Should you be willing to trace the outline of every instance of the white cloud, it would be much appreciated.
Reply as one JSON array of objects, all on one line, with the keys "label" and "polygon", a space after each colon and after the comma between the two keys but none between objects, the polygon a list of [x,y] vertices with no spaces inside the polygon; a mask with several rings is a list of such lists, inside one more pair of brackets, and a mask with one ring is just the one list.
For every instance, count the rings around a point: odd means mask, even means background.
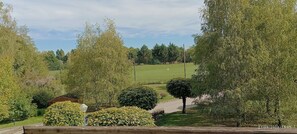
[{"label": "white cloud", "polygon": [[[14,10],[12,14],[20,25],[27,25],[31,29],[36,29],[30,32],[33,38],[51,38],[51,34],[55,34],[57,32],[73,35],[73,31],[81,31],[86,21],[93,23],[97,22],[102,24],[105,18],[110,18],[114,20],[122,36],[129,37],[133,37],[149,35],[171,34],[182,35],[190,35],[199,32],[200,28],[200,19],[199,8],[201,8],[203,4],[203,0],[45,0],[3,0],[4,3],[13,5]],[[56,35],[63,36],[60,33]]]}]

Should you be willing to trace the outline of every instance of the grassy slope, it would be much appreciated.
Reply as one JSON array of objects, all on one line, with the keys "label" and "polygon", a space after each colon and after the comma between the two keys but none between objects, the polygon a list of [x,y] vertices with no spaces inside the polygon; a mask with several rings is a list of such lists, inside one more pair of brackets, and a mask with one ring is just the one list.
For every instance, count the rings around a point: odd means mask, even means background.
[{"label": "grassy slope", "polygon": [[[166,64],[164,65],[142,65],[136,66],[136,82],[143,83],[165,83],[169,80],[173,78],[182,77],[184,77],[184,64]],[[190,78],[192,74],[193,75],[195,70],[197,67],[192,63],[187,63],[186,66],[186,72],[187,78]],[[132,79],[133,77],[133,72],[132,74]]]}]

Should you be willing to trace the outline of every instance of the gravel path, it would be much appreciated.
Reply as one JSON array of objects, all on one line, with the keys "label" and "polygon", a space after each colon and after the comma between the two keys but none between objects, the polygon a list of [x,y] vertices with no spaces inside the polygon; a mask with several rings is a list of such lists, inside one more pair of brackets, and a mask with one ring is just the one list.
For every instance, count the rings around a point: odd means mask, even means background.
[{"label": "gravel path", "polygon": [[[23,126],[18,126],[16,127],[7,128],[3,129],[0,129],[0,134],[23,134]],[[29,126],[41,126],[44,124],[40,123],[38,124],[34,124]]]},{"label": "gravel path", "polygon": [[[167,102],[157,104],[157,106],[153,109],[148,112],[152,112],[158,110],[164,110],[165,113],[171,113],[179,111],[182,111],[182,100],[180,99],[177,99]],[[186,108],[191,108],[197,106],[192,103],[195,100],[192,98],[187,98],[186,103]]]}]

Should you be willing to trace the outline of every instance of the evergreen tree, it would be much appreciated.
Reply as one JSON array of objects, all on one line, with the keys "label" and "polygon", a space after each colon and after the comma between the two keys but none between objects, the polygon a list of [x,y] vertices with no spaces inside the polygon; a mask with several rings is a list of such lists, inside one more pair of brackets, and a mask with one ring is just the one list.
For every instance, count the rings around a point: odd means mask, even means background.
[{"label": "evergreen tree", "polygon": [[179,56],[179,52],[178,48],[175,44],[171,43],[170,43],[168,47],[168,62],[173,62],[177,61]]},{"label": "evergreen tree", "polygon": [[147,64],[151,63],[152,59],[152,53],[150,49],[145,45],[144,44],[138,52],[137,54],[139,65],[140,63]]}]

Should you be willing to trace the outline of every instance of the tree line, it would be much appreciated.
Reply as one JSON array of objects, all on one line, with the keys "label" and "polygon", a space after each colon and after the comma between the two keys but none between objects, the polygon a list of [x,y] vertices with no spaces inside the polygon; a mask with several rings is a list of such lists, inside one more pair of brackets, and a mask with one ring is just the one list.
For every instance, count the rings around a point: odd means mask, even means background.
[{"label": "tree line", "polygon": [[[133,63],[140,64],[162,64],[169,63],[184,62],[184,48],[182,47],[180,47],[172,43],[169,43],[169,45],[161,44],[162,45],[157,44],[151,49],[150,49],[145,45],[143,45],[140,49],[138,48],[134,48],[132,47],[128,48],[128,57]],[[192,55],[194,50],[193,47],[189,48],[190,49],[185,50],[185,62],[192,62]]]},{"label": "tree line", "polygon": [[68,52],[66,55],[65,53],[62,49],[58,49],[58,50],[55,51],[57,52],[51,51],[45,51],[41,53],[41,55],[43,59],[46,63],[49,70],[61,70],[65,68],[63,67],[65,67],[68,60],[68,58],[71,52]]},{"label": "tree line", "polygon": [[[143,45],[140,49],[131,47],[129,48],[125,48],[128,52],[127,56],[129,60],[130,60],[134,63],[139,64],[160,64],[173,63],[184,62],[184,49],[183,47],[179,47],[173,43],[169,43],[168,47],[164,44],[160,44],[162,45],[157,44],[151,49],[150,49],[145,45]],[[61,49],[59,49],[55,51],[57,52],[51,51],[45,51],[41,53],[43,59],[47,64],[49,70],[61,70],[65,69],[67,64],[68,58],[76,49],[73,49],[69,52],[65,54],[65,52]],[[194,48],[193,46],[185,50],[185,62],[190,63],[188,62],[193,62],[193,56]]]}]

